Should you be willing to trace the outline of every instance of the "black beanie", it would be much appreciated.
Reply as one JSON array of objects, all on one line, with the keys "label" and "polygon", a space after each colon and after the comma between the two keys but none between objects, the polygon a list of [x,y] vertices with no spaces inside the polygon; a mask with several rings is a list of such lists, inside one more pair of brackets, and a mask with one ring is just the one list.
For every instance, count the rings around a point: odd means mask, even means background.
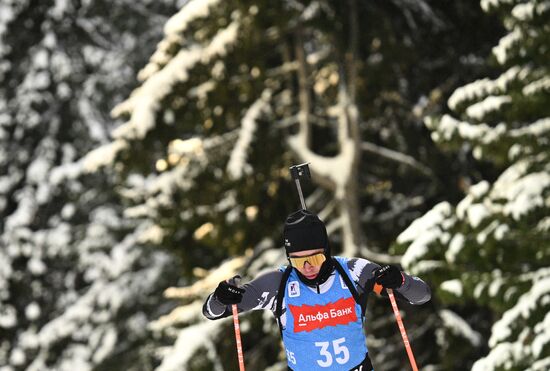
[{"label": "black beanie", "polygon": [[289,215],[286,220],[283,232],[284,246],[287,254],[294,252],[323,248],[325,251],[325,255],[330,256],[327,232],[324,223],[320,220],[318,216],[306,210],[300,210]]}]

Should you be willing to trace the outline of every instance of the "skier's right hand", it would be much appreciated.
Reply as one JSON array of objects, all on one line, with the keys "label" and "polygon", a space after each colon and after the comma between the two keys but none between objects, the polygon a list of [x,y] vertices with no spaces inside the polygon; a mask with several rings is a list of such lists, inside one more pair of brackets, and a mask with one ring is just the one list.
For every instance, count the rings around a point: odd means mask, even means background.
[{"label": "skier's right hand", "polygon": [[[214,295],[219,302],[226,305],[239,304],[242,300],[245,289],[239,287],[234,284],[235,280],[235,276],[233,279],[221,281],[218,286],[214,292]],[[233,283],[229,283],[230,280]]]}]

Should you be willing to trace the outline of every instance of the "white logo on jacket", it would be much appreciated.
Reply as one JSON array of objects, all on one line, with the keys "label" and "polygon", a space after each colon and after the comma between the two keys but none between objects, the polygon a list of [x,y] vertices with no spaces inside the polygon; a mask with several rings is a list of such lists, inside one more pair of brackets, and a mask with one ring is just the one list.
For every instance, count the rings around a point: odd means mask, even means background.
[{"label": "white logo on jacket", "polygon": [[288,291],[289,297],[296,297],[300,296],[300,289],[298,281],[289,281],[288,286]]}]

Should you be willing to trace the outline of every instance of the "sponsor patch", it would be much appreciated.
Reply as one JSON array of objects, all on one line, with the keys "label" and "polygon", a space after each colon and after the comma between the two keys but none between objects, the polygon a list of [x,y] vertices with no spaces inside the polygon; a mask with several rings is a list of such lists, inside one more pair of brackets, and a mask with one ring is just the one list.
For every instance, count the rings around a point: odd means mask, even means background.
[{"label": "sponsor patch", "polygon": [[289,297],[296,297],[300,296],[300,287],[298,281],[289,281],[288,287],[288,291]]},{"label": "sponsor patch", "polygon": [[346,299],[341,299],[335,302],[324,305],[316,305],[312,306],[306,305],[299,306],[289,305],[289,308],[292,314],[294,322],[294,332],[300,332],[304,331],[308,332],[316,329],[320,329],[329,326],[345,325],[358,319],[355,310],[355,300],[351,297]]}]

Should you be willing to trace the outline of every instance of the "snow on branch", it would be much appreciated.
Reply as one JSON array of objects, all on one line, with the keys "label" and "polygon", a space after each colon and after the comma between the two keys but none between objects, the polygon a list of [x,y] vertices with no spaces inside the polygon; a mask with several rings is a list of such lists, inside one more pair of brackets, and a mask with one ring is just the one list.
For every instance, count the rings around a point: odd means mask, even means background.
[{"label": "snow on branch", "polygon": [[533,95],[539,93],[549,92],[550,90],[550,76],[545,76],[533,82],[532,82],[522,88],[522,93],[527,96]]},{"label": "snow on branch", "polygon": [[[213,371],[223,370],[215,353],[214,340],[219,337],[219,333],[222,329],[219,323],[212,321],[202,321],[198,323],[187,327],[178,334],[177,339],[173,347],[171,347],[162,355],[163,359],[161,364],[154,370],[159,371],[177,371],[186,370],[190,360],[201,348],[206,348],[208,357],[216,366]],[[214,356],[209,356],[211,354]]]},{"label": "snow on branch", "polygon": [[520,128],[510,130],[509,133],[510,137],[517,138],[529,135],[535,137],[548,137],[550,133],[550,118],[544,118],[540,119],[529,125],[520,127]]},{"label": "snow on branch", "polygon": [[212,8],[220,2],[220,0],[191,0],[186,3],[179,12],[172,16],[166,23],[164,28],[165,38],[157,45],[157,49],[151,57],[149,62],[138,74],[138,80],[144,81],[160,70],[172,57],[169,51],[175,43],[181,43],[183,39],[181,35],[187,28],[190,23],[195,20],[208,17]]},{"label": "snow on branch", "polygon": [[[547,349],[550,343],[550,316],[548,315],[550,291],[550,277],[547,269],[542,269],[547,274],[536,279],[528,292],[522,295],[515,306],[504,313],[503,317],[493,325],[491,337],[489,343],[492,349],[488,355],[475,363],[472,370],[477,371],[492,369],[497,369],[512,361],[517,364],[528,363],[531,358],[540,359],[543,349]],[[533,328],[524,325],[530,318],[542,315],[541,311],[547,315]]]},{"label": "snow on branch", "polygon": [[521,30],[517,27],[512,30],[512,32],[501,38],[497,46],[493,47],[492,52],[499,64],[503,65],[507,62],[512,53],[513,48],[521,43],[521,40],[523,37]]},{"label": "snow on branch", "polygon": [[121,140],[115,140],[114,142],[108,143],[97,148],[88,153],[82,160],[81,164],[84,171],[91,173],[97,171],[100,167],[108,166],[113,163],[116,158],[117,154],[128,147],[128,145],[125,141]]},{"label": "snow on branch", "polygon": [[165,296],[168,298],[176,298],[181,299],[192,298],[213,290],[217,286],[219,282],[235,275],[244,265],[246,261],[246,257],[240,256],[226,261],[214,269],[210,271],[203,273],[204,278],[195,282],[195,283],[190,286],[182,287],[183,288],[174,287],[168,288],[165,292]]},{"label": "snow on branch", "polygon": [[164,30],[164,34],[169,35],[184,32],[192,21],[201,18],[205,18],[210,14],[210,10],[220,2],[220,0],[191,0],[184,5],[181,10],[169,19],[165,25]]},{"label": "snow on branch", "polygon": [[414,263],[426,258],[430,250],[429,245],[436,241],[440,241],[446,243],[451,238],[445,230],[455,223],[456,219],[453,214],[452,206],[447,202],[442,202],[437,205],[420,218],[415,220],[410,226],[397,237],[397,242],[401,244],[412,241],[401,261],[404,268],[409,269]]},{"label": "snow on branch", "polygon": [[[537,207],[544,207],[547,201],[544,195],[550,187],[550,166],[548,163],[548,156],[543,153],[536,158],[529,158],[518,162],[508,168],[497,180],[494,184],[489,197],[496,202],[500,199],[499,204],[505,202],[497,207],[505,216],[511,216],[514,220],[519,220]],[[534,162],[546,162],[545,170],[538,172],[530,172],[529,167]]]},{"label": "snow on branch", "polygon": [[[213,363],[214,369],[220,371],[224,369],[220,363],[214,343],[226,324],[228,319],[216,321],[206,320],[202,315],[202,305],[206,296],[215,289],[219,282],[235,275],[248,263],[254,258],[250,250],[245,255],[229,259],[219,266],[207,271],[196,269],[194,273],[201,278],[191,285],[186,287],[173,287],[165,290],[165,297],[183,300],[186,304],[180,305],[168,314],[151,323],[149,328],[155,332],[165,332],[169,334],[176,334],[177,338],[174,345],[158,353],[162,360],[161,364],[155,371],[176,371],[185,370],[191,359],[202,349],[206,350],[205,356]],[[249,267],[248,274],[253,273],[253,265],[259,266],[272,265],[272,254],[264,254],[254,259],[254,264]],[[277,256],[279,262],[282,256]],[[185,326],[180,330],[178,326]]]},{"label": "snow on branch", "polygon": [[454,334],[460,336],[468,341],[476,347],[481,345],[483,338],[480,333],[476,331],[462,318],[451,310],[444,309],[439,311],[439,315],[443,322],[443,326],[450,329]]},{"label": "snow on branch", "polygon": [[500,110],[503,105],[512,102],[512,98],[507,95],[502,96],[491,96],[487,97],[481,101],[474,104],[470,106],[466,109],[466,114],[471,118],[480,121],[484,119],[488,113],[491,113]]},{"label": "snow on branch", "polygon": [[254,102],[243,117],[238,139],[232,151],[228,162],[227,169],[230,176],[234,179],[239,179],[250,165],[247,164],[247,151],[248,151],[256,129],[256,121],[262,113],[269,109],[269,104],[271,96],[271,90],[267,89],[262,92],[262,93],[260,98]]},{"label": "snow on branch", "polygon": [[498,95],[503,93],[513,83],[517,81],[523,81],[532,72],[532,68],[526,67],[513,66],[494,80],[488,78],[480,79],[456,89],[449,98],[447,103],[450,109],[456,111],[459,105],[464,104],[465,102],[477,100],[489,95]]},{"label": "snow on branch", "polygon": [[153,75],[139,88],[134,91],[129,99],[116,106],[112,111],[112,116],[117,117],[125,113],[132,113],[129,121],[114,130],[112,134],[114,138],[129,140],[142,139],[155,125],[156,110],[160,109],[162,99],[171,92],[174,85],[188,80],[192,68],[199,63],[209,63],[214,57],[223,56],[227,53],[228,48],[236,42],[239,25],[238,21],[233,21],[228,27],[218,32],[207,47],[202,48],[197,46],[182,50],[161,70]]},{"label": "snow on branch", "polygon": [[474,124],[464,121],[460,121],[449,115],[445,114],[440,121],[433,120],[429,117],[425,119],[425,124],[432,132],[432,139],[437,142],[442,141],[450,141],[456,136],[464,140],[487,144],[492,143],[501,138],[506,132],[506,128],[504,124],[500,124],[493,128],[484,123],[478,124]]}]

